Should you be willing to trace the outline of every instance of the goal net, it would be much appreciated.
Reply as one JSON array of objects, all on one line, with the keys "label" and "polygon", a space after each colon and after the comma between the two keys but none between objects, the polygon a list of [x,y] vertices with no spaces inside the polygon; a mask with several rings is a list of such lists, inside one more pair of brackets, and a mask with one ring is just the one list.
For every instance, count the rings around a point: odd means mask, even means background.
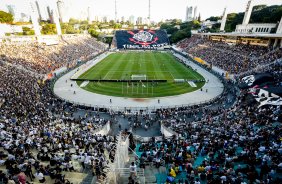
[{"label": "goal net", "polygon": [[131,76],[131,80],[147,80],[147,76],[143,74],[139,74],[137,75],[133,75]]}]

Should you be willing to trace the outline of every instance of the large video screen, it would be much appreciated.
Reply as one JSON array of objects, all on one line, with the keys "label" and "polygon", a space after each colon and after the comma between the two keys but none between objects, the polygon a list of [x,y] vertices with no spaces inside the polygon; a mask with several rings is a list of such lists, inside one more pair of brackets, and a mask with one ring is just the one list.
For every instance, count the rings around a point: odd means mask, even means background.
[{"label": "large video screen", "polygon": [[127,31],[124,30],[120,31],[116,31],[116,35],[115,33],[117,44],[117,48],[120,49],[155,49],[169,45],[169,41],[166,32],[162,30],[133,30]]}]

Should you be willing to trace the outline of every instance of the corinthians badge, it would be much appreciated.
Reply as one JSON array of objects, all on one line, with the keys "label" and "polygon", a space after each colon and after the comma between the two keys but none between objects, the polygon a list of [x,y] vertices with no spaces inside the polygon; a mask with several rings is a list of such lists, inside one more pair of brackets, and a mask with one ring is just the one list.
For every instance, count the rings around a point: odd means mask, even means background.
[{"label": "corinthians badge", "polygon": [[129,38],[130,41],[136,43],[134,44],[149,45],[157,42],[158,38],[155,33],[154,31],[150,30],[147,31],[141,30],[137,33],[135,33],[131,31],[128,31],[128,33],[132,35],[132,38]]}]

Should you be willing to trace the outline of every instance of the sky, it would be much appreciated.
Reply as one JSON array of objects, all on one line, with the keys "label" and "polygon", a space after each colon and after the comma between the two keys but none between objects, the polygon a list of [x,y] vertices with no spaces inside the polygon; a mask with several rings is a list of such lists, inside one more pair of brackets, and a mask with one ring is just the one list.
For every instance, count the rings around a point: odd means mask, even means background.
[{"label": "sky", "polygon": [[[151,0],[151,20],[158,21],[168,19],[172,19],[176,18],[184,20],[185,18],[186,6],[197,6],[198,11],[201,15],[201,19],[205,19],[211,16],[218,16],[222,15],[224,8],[227,7],[227,12],[229,13],[233,12],[236,13],[240,12],[244,12],[248,0]],[[65,13],[70,17],[77,18],[79,19],[87,16],[87,7],[91,7],[91,16],[108,16],[110,19],[114,19],[115,15],[115,0],[64,0],[66,6],[68,11]],[[148,17],[148,5],[149,0],[117,0],[117,13],[119,18],[123,16],[127,18],[132,15],[136,18],[140,16],[143,17]],[[28,0],[0,0],[0,10],[8,11],[7,10],[6,4],[11,4],[15,5],[17,11],[29,14]],[[56,0],[37,0],[43,10],[42,12],[43,16],[47,16],[46,8],[43,8],[49,5],[53,7],[57,6],[55,5]],[[254,0],[254,4],[278,5],[282,5],[282,0]]]}]

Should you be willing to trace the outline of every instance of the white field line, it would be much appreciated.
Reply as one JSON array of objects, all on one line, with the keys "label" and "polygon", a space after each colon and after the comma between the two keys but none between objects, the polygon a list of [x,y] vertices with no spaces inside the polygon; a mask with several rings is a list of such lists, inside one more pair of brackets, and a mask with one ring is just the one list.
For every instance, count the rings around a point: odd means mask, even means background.
[{"label": "white field line", "polygon": [[112,71],[108,71],[106,75],[105,75],[103,79],[106,80],[107,80],[107,78],[108,74]]},{"label": "white field line", "polygon": [[194,88],[198,86],[193,82],[191,81],[188,81],[188,84],[192,87]]},{"label": "white field line", "polygon": [[89,82],[90,81],[85,81],[79,86],[82,88],[87,86]]},{"label": "white field line", "polygon": [[173,79],[175,79],[171,72],[168,73],[172,76]]}]

